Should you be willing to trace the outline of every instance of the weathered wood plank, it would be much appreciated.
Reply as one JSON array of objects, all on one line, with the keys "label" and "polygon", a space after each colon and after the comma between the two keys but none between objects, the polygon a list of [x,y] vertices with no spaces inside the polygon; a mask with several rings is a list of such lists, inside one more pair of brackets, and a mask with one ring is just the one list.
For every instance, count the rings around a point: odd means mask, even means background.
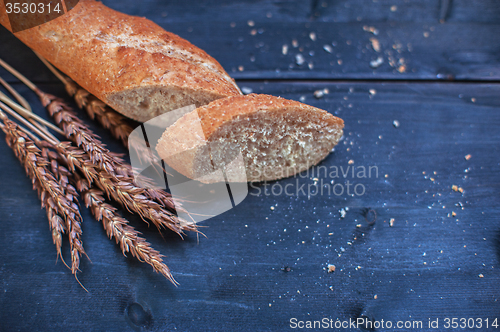
[{"label": "weathered wood plank", "polygon": [[[180,35],[216,58],[235,79],[332,79],[451,80],[483,80],[494,81],[500,79],[500,4],[494,1],[484,1],[471,6],[467,1],[452,1],[446,21],[439,24],[440,1],[428,1],[399,2],[395,4],[391,1],[369,2],[365,1],[353,2],[339,1],[327,2],[324,8],[321,1],[288,2],[272,1],[200,2],[196,1],[178,2],[162,2],[154,1],[147,4],[129,1],[121,2],[104,2],[111,7],[130,14],[146,16],[166,29]],[[0,28],[0,44],[9,46],[0,55],[38,80],[45,82],[55,81],[32,54],[4,28]],[[311,7],[317,7],[318,17],[311,19]],[[373,27],[377,31],[378,36],[369,31]],[[376,44],[381,48],[378,52],[373,49]],[[391,11],[391,6],[397,6],[396,11]]]},{"label": "weathered wood plank", "polygon": [[[289,319],[314,320],[325,318],[345,320],[367,317],[374,320],[395,321],[439,319],[441,326],[445,317],[500,318],[498,261],[500,257],[499,219],[500,167],[498,156],[500,149],[500,88],[499,84],[315,83],[267,83],[246,82],[245,86],[255,91],[304,101],[342,117],[346,123],[345,138],[330,156],[313,171],[328,167],[328,175],[314,173],[270,183],[264,193],[264,186],[251,187],[248,197],[237,207],[204,223],[205,239],[190,235],[183,241],[168,233],[163,238],[137,218],[132,219],[134,225],[163,253],[181,287],[175,288],[145,265],[124,256],[84,208],[83,242],[93,263],[83,260],[79,279],[91,292],[85,293],[60,261],[55,266],[55,253],[45,215],[22,169],[6,145],[1,142],[0,241],[0,321],[11,330],[55,329],[60,330],[89,329],[116,331],[136,329],[142,324],[144,330],[218,331],[253,330],[275,331],[289,329]],[[307,187],[313,185],[316,177],[319,183],[361,183],[365,188],[364,195],[307,195]],[[378,177],[362,178],[351,176],[336,178],[329,172],[335,167],[354,166],[378,166]],[[366,208],[376,211],[377,217],[373,225],[368,224],[361,212]],[[38,113],[45,114],[31,94],[22,89]],[[313,98],[313,91],[328,88],[330,93],[319,99]],[[41,86],[50,92],[63,96],[63,87]],[[275,194],[289,184],[295,195]],[[105,141],[118,151],[119,146],[106,135]],[[451,190],[452,184],[464,188],[464,194]],[[335,272],[327,273],[327,264],[336,265]],[[342,219],[340,210],[347,208],[346,216]]]}]

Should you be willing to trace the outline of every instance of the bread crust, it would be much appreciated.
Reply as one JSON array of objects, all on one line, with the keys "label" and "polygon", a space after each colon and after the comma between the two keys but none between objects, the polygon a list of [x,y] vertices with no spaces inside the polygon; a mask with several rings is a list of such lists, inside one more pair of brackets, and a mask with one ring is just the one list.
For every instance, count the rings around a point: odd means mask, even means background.
[{"label": "bread crust", "polygon": [[[119,112],[140,121],[145,121],[161,113],[187,105],[172,104],[166,91],[170,88],[176,96],[186,95],[186,104],[205,104],[215,99],[241,94],[240,90],[218,62],[203,51],[175,34],[168,32],[150,20],[120,13],[92,0],[81,0],[74,8],[64,15],[41,25],[15,33],[16,37],[37,52],[87,90]],[[121,104],[120,99],[126,98],[134,89],[145,92],[144,88],[158,89],[158,96],[165,95],[165,101],[160,103],[162,109],[137,100],[138,106],[129,101]],[[0,23],[10,30],[9,22],[5,11],[0,11]]]},{"label": "bread crust", "polygon": [[[312,164],[292,169],[271,167],[255,176],[252,175],[252,169],[247,169],[245,177],[234,176],[235,182],[273,180],[289,176],[306,169],[324,159],[341,137],[344,125],[343,120],[332,115],[325,111],[299,102],[262,94],[251,94],[244,96],[234,96],[216,100],[207,105],[198,108],[182,117],[165,131],[158,142],[156,149],[160,157],[166,161],[170,166],[182,174],[190,178],[198,178],[201,174],[205,175],[218,168],[214,149],[218,149],[221,129],[244,118],[266,113],[270,119],[277,119],[293,115],[315,123],[326,133],[330,130],[332,139],[319,148],[312,160]],[[198,170],[199,163],[209,158],[212,160],[212,165],[208,165],[203,173]],[[209,175],[206,179],[210,179]]]}]

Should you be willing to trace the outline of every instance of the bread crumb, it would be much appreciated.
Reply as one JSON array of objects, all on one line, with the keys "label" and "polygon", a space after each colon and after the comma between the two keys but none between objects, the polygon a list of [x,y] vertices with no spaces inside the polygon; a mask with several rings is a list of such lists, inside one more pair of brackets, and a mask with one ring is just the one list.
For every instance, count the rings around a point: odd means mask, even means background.
[{"label": "bread crumb", "polygon": [[375,60],[370,61],[370,66],[373,68],[377,68],[381,65],[382,65],[384,61],[383,57],[379,56],[381,57],[379,57]]},{"label": "bread crumb", "polygon": [[335,265],[329,264],[328,265],[328,273],[330,273],[334,272],[336,268]]},{"label": "bread crumb", "polygon": [[377,39],[373,37],[369,39],[372,45],[372,47],[376,52],[380,52],[380,44],[378,40],[379,39]]},{"label": "bread crumb", "polygon": [[250,32],[251,35],[256,35],[257,34],[257,30],[256,29],[252,29]]},{"label": "bread crumb", "polygon": [[242,65],[238,66],[238,70],[241,72],[242,71],[244,71],[244,66],[240,66]]},{"label": "bread crumb", "polygon": [[308,67],[311,71],[314,67],[314,64],[311,62],[308,63]]},{"label": "bread crumb", "polygon": [[298,41],[295,39],[292,40],[292,45],[294,48],[298,47]]},{"label": "bread crumb", "polygon": [[318,90],[314,91],[314,97],[318,99],[322,98],[324,95],[329,93],[329,89],[325,88],[321,90]]},{"label": "bread crumb", "polygon": [[436,180],[432,177],[430,177],[430,181],[434,182]]},{"label": "bread crumb", "polygon": [[458,190],[461,194],[462,193],[464,192],[464,189],[461,187],[459,187]]},{"label": "bread crumb", "polygon": [[389,222],[389,226],[392,227],[393,227],[395,220],[394,218],[391,218]]},{"label": "bread crumb", "polygon": [[362,225],[361,224],[357,224],[356,226],[357,228],[361,228]]},{"label": "bread crumb", "polygon": [[426,39],[427,38],[429,37],[429,32],[424,32],[423,35]]},{"label": "bread crumb", "polygon": [[377,299],[378,297],[376,293],[374,296],[374,299]]},{"label": "bread crumb", "polygon": [[344,219],[346,215],[346,211],[343,207],[339,212],[340,214],[340,218],[343,219]]},{"label": "bread crumb", "polygon": [[452,185],[452,187],[451,187],[453,191],[457,192],[458,190],[458,186],[456,185]]},{"label": "bread crumb", "polygon": [[397,128],[401,125],[400,124],[398,120],[394,120],[393,122],[393,126],[396,128]]},{"label": "bread crumb", "polygon": [[300,66],[301,65],[305,62],[304,57],[303,58],[302,54],[298,53],[300,54],[296,54],[295,58],[296,60],[296,64]]},{"label": "bread crumb", "polygon": [[400,65],[397,70],[398,70],[398,72],[402,73],[406,72],[406,66],[404,65]]},{"label": "bread crumb", "polygon": [[370,89],[369,91],[370,95],[375,95],[376,94],[376,90],[374,89]]},{"label": "bread crumb", "polygon": [[286,44],[285,43],[282,47],[282,54],[285,55],[288,53],[288,45]]},{"label": "bread crumb", "polygon": [[348,161],[349,166],[350,165],[354,164],[354,159],[353,161],[352,159]]},{"label": "bread crumb", "polygon": [[338,65],[342,65],[343,62],[342,59],[338,59],[337,61]]},{"label": "bread crumb", "polygon": [[248,26],[253,27],[255,24],[253,20],[248,20],[247,22]]},{"label": "bread crumb", "polygon": [[324,50],[328,53],[332,53],[333,50],[331,46],[325,44],[323,47]]},{"label": "bread crumb", "polygon": [[471,98],[471,100],[474,104],[476,102],[476,98]]},{"label": "bread crumb", "polygon": [[313,41],[317,40],[316,39],[316,35],[315,32],[311,32],[309,35],[310,39]]},{"label": "bread crumb", "polygon": [[451,216],[454,217],[456,216],[456,213],[453,211],[452,210]]},{"label": "bread crumb", "polygon": [[276,209],[274,208],[276,207],[272,206],[269,208],[273,211]]},{"label": "bread crumb", "polygon": [[386,173],[384,177],[387,178],[390,176],[387,174]]},{"label": "bread crumb", "polygon": [[471,155],[469,154],[465,156],[465,160],[470,160],[471,159]]},{"label": "bread crumb", "polygon": [[372,26],[363,26],[363,30],[369,32],[374,33],[372,34],[377,35],[379,34],[379,30]]},{"label": "bread crumb", "polygon": [[390,7],[391,12],[393,12],[397,11],[397,7],[398,6],[394,5]]},{"label": "bread crumb", "polygon": [[244,94],[251,94],[253,91],[253,89],[249,87],[242,87],[241,90]]},{"label": "bread crumb", "polygon": [[485,276],[483,274],[479,274],[478,276],[479,278],[483,278]]}]

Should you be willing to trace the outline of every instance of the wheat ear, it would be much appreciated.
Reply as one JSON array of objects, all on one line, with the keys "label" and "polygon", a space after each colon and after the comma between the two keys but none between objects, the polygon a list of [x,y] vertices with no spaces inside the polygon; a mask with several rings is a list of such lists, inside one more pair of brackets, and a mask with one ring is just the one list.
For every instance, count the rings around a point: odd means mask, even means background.
[{"label": "wheat ear", "polygon": [[[50,222],[52,228],[52,232],[56,232],[62,229],[59,224],[60,219],[55,216],[57,215],[63,218],[65,222],[65,227],[69,235],[71,255],[72,260],[71,269],[72,273],[76,275],[80,264],[80,255],[86,255],[81,239],[81,226],[82,218],[79,211],[78,205],[74,203],[73,199],[70,200],[65,190],[58,182],[49,167],[50,163],[42,154],[40,149],[36,145],[27,135],[20,130],[16,124],[4,117],[4,125],[2,128],[7,137],[7,143],[13,150],[16,156],[24,166],[35,187],[39,189],[42,204],[50,207],[50,214],[52,218]],[[59,242],[57,234],[54,240],[57,248]],[[57,251],[60,253],[60,246]]]},{"label": "wheat ear", "polygon": [[105,203],[102,191],[94,188],[90,188],[89,182],[84,178],[80,177],[75,173],[76,186],[85,201],[86,207],[90,209],[97,221],[101,221],[107,234],[110,239],[115,238],[116,243],[120,245],[123,255],[129,252],[139,260],[152,266],[155,271],[163,275],[175,285],[179,285],[173,277],[167,265],[163,262],[162,255],[157,251],[143,238],[139,236],[140,233],[130,226],[128,220],[122,217],[117,213],[117,209],[110,205]]}]

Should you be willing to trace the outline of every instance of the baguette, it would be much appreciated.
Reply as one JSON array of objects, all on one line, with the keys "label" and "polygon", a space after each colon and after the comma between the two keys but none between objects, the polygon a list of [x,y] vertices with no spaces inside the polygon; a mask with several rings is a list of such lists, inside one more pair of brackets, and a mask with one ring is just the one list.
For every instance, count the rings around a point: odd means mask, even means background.
[{"label": "baguette", "polygon": [[[241,91],[217,61],[198,48],[176,35],[165,30],[149,20],[120,13],[92,0],[81,0],[74,8],[65,14],[43,24],[15,33],[16,37],[42,56],[92,94],[122,114],[136,120],[143,122],[169,111],[193,104],[200,106],[225,96],[241,95]],[[0,0],[0,24],[12,31],[3,1]]]},{"label": "baguette", "polygon": [[[208,183],[225,181],[232,182],[254,182],[269,181],[291,176],[317,164],[329,154],[342,136],[344,124],[342,120],[325,111],[302,103],[268,95],[251,94],[244,96],[234,96],[217,100],[186,114],[165,130],[156,146],[156,150],[161,158],[172,168],[189,178]],[[224,167],[226,171],[225,177],[217,171]],[[239,152],[243,160],[238,162]],[[232,167],[225,167],[232,163]]]}]

